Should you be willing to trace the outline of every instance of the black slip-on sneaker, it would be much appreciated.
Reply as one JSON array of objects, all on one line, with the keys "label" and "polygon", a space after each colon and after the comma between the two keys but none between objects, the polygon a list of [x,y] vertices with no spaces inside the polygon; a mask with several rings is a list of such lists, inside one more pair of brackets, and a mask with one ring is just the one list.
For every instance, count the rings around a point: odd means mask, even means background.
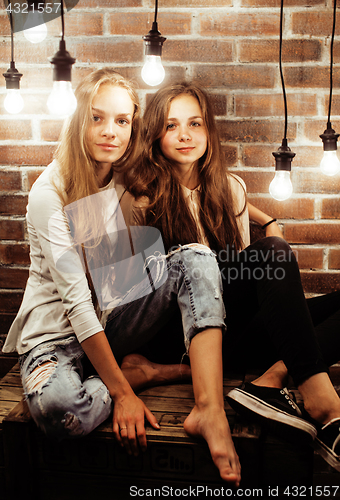
[{"label": "black slip-on sneaker", "polygon": [[316,437],[317,431],[315,426],[303,418],[302,413],[300,409],[290,395],[287,389],[268,388],[254,385],[250,383],[245,383],[239,388],[235,388],[228,393],[227,399],[231,407],[240,414],[254,419],[265,425],[278,434],[283,437],[293,437],[291,438],[311,441]]},{"label": "black slip-on sneaker", "polygon": [[340,418],[335,418],[337,419],[333,419],[325,425],[320,428],[317,433],[317,437],[315,438],[314,445],[315,451],[324,458],[325,461],[335,469],[340,472]]}]

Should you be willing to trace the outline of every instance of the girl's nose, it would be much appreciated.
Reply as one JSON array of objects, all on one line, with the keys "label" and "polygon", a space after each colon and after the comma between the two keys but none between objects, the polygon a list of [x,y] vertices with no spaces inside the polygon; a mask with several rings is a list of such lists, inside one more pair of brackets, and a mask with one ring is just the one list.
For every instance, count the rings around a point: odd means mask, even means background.
[{"label": "girl's nose", "polygon": [[180,141],[187,141],[191,140],[191,137],[190,132],[187,127],[184,127],[180,129]]},{"label": "girl's nose", "polygon": [[111,121],[105,121],[104,124],[102,131],[102,135],[108,137],[113,137],[116,135],[115,132],[115,127],[113,122]]}]

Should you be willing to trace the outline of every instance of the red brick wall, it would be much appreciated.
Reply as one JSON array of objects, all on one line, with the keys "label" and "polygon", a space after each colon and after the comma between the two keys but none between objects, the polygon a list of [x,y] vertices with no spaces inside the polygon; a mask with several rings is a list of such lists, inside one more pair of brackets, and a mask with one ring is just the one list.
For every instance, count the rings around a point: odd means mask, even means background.
[{"label": "red brick wall", "polygon": [[[306,292],[322,293],[339,287],[340,253],[340,225],[338,221],[340,176],[330,178],[322,175],[318,167],[322,154],[322,143],[318,136],[326,129],[328,97],[329,51],[333,3],[329,0],[289,0],[285,2],[283,59],[288,98],[289,125],[288,132],[289,145],[296,154],[293,165],[294,196],[286,202],[275,202],[268,193],[268,186],[274,174],[274,161],[271,153],[277,149],[283,137],[283,104],[278,66],[279,0],[159,0],[159,30],[168,38],[164,45],[163,57],[168,82],[194,77],[212,92],[228,165],[246,181],[251,202],[279,219],[286,238],[297,251]],[[33,182],[52,157],[57,141],[61,123],[47,114],[46,102],[52,83],[52,72],[48,60],[59,47],[60,19],[48,23],[49,36],[44,43],[33,45],[26,41],[21,33],[15,35],[15,57],[17,68],[24,74],[21,85],[25,101],[24,113],[13,117],[6,114],[3,107],[5,91],[3,78],[0,91],[0,240],[0,333],[4,334],[19,306],[28,272],[29,257],[24,215],[28,192]],[[77,60],[73,72],[74,87],[92,69],[108,65],[137,80],[143,104],[150,90],[139,77],[143,59],[143,43],[140,37],[150,30],[153,17],[153,0],[79,0],[77,7],[65,15],[67,49]],[[338,90],[340,74],[340,21],[339,17],[335,45],[333,126],[340,133],[340,94]],[[8,20],[3,9],[0,13],[0,73],[8,69],[10,57],[10,37]]]}]

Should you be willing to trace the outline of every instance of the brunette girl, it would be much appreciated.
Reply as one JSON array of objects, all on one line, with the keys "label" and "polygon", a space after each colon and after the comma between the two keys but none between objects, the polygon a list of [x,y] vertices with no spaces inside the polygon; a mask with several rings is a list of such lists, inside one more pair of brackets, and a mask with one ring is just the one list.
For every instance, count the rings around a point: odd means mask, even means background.
[{"label": "brunette girl", "polygon": [[[212,110],[205,92],[197,86],[185,83],[159,90],[151,99],[144,114],[144,157],[141,166],[134,170],[129,189],[137,198],[144,194],[146,221],[161,230],[167,250],[195,241],[206,244],[217,254],[222,277],[227,329],[224,344],[224,362],[227,369],[233,362],[243,365],[250,360],[258,364],[262,360],[276,362],[262,377],[231,392],[228,397],[230,404],[238,410],[280,427],[281,431],[315,438],[321,452],[330,464],[340,471],[340,401],[329,379],[327,366],[338,361],[340,349],[339,325],[340,318],[339,293],[312,302],[313,323],[304,296],[296,260],[288,244],[284,241],[277,225],[270,217],[246,202],[244,182],[226,171]],[[284,389],[289,372],[303,398],[308,417],[304,419],[300,410]],[[267,237],[249,245],[248,210],[251,218],[265,226]],[[319,336],[322,354],[315,336],[315,331]]]},{"label": "brunette girl", "polygon": [[[165,255],[158,252],[147,259],[147,272],[136,274],[135,260],[151,244],[157,249],[157,235],[139,237],[138,230],[126,233],[126,226],[132,223],[124,209],[132,199],[120,182],[126,172],[135,164],[139,154],[139,106],[136,92],[129,82],[112,70],[104,69],[93,72],[82,81],[75,92],[79,106],[64,128],[55,159],[40,176],[30,191],[27,213],[31,263],[30,273],[21,307],[8,335],[4,349],[5,353],[17,349],[20,357],[22,383],[31,415],[38,425],[46,434],[60,438],[81,436],[88,433],[109,417],[113,405],[113,431],[117,440],[130,454],[146,449],[145,417],[155,429],[159,428],[157,420],[133,391],[147,385],[182,380],[190,376],[190,369],[185,365],[159,366],[138,355],[129,355],[149,340],[179,309],[182,316],[185,346],[190,358],[196,405],[185,422],[188,433],[206,438],[214,461],[223,479],[238,486],[240,479],[240,465],[232,443],[223,403],[221,344],[225,313],[221,291],[222,287],[217,261],[210,249],[203,245],[187,245]],[[135,257],[131,250],[130,241],[135,245]],[[139,243],[146,237],[148,246]],[[197,279],[196,271],[205,272]],[[120,262],[128,262],[128,267],[121,266]],[[90,363],[90,373],[85,361]]]}]

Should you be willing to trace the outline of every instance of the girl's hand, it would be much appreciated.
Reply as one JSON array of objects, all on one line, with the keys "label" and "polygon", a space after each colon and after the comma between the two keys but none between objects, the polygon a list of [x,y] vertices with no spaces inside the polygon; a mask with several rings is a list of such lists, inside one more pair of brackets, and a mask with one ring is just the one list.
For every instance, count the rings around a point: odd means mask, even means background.
[{"label": "girl's hand", "polygon": [[146,435],[144,424],[145,417],[156,430],[160,428],[154,416],[141,400],[136,396],[116,361],[113,354],[104,331],[101,331],[82,342],[82,347],[104,383],[107,387],[114,404],[113,417],[113,432],[118,442],[125,447],[128,453],[137,455],[139,450],[138,443],[143,451],[147,448]]},{"label": "girl's hand", "polygon": [[282,238],[283,238],[283,234],[278,225],[275,221],[268,226],[266,228],[266,237],[272,236],[276,236]]},{"label": "girl's hand", "polygon": [[142,401],[131,390],[131,392],[114,400],[113,421],[113,432],[118,443],[125,448],[128,453],[137,456],[140,447],[142,451],[145,451],[147,447],[146,433],[144,424],[145,416],[154,429],[159,429],[160,427],[155,417]]}]

